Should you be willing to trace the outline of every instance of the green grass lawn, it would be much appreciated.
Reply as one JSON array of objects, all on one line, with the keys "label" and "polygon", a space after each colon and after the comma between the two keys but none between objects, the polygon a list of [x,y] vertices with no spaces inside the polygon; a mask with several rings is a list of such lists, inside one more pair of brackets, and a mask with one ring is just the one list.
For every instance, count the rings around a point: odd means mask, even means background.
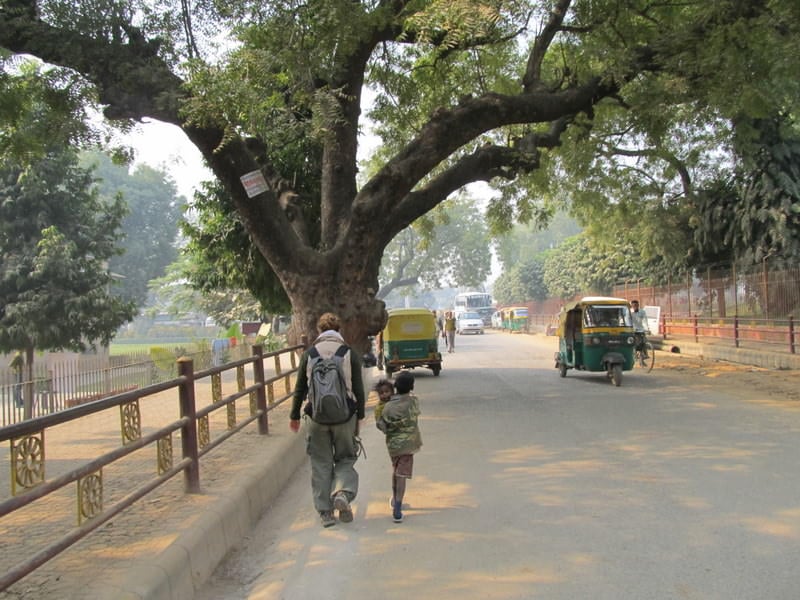
[{"label": "green grass lawn", "polygon": [[151,342],[134,342],[128,343],[112,342],[109,349],[109,354],[115,356],[119,355],[145,353],[149,353],[150,349],[154,347],[162,348],[171,351],[175,348],[183,348],[191,352],[197,347],[194,342],[175,341],[175,342],[158,340]]}]

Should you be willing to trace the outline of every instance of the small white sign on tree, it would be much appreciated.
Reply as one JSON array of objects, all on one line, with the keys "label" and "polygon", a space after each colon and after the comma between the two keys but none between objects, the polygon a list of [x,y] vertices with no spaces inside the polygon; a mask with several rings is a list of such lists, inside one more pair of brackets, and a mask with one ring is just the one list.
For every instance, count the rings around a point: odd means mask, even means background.
[{"label": "small white sign on tree", "polygon": [[267,183],[261,171],[257,170],[247,173],[239,178],[240,179],[249,198],[251,198],[267,191],[268,189]]}]

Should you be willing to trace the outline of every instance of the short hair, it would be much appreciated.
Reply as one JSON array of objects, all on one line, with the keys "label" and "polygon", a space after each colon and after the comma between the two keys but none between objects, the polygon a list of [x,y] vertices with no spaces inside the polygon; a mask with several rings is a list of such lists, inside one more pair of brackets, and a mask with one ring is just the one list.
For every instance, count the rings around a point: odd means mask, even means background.
[{"label": "short hair", "polygon": [[402,371],[395,377],[394,382],[395,389],[398,394],[404,394],[409,392],[414,389],[414,375],[410,372],[406,371]]},{"label": "short hair", "polygon": [[394,386],[392,382],[390,380],[386,379],[379,379],[373,388],[376,392],[381,390],[380,389],[384,387],[388,387],[394,390]]},{"label": "short hair", "polygon": [[634,300],[631,300],[631,304],[634,304],[638,305],[639,303],[640,302],[636,299],[632,299]]},{"label": "short hair", "polygon": [[326,312],[319,317],[317,324],[317,328],[319,333],[331,330],[339,332],[340,328],[340,320],[338,316],[331,312]]}]

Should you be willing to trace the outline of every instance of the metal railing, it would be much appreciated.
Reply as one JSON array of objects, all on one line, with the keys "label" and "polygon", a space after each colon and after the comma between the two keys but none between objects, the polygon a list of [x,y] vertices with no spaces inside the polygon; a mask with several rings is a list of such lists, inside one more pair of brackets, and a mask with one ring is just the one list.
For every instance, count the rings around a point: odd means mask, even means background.
[{"label": "metal railing", "polygon": [[[777,352],[797,353],[799,333],[795,319],[791,316],[785,319],[743,318],[745,317],[712,318],[695,315],[690,317],[675,317],[661,316],[659,331],[653,333],[662,336],[664,340],[679,338],[689,338],[698,343],[702,341],[734,346],[738,348],[743,347],[766,349]],[[529,316],[529,324],[534,331],[544,331],[549,335],[554,334],[558,321],[557,315],[536,314]]]},{"label": "metal railing", "polygon": [[[118,356],[80,356],[44,363],[34,363],[32,380],[26,379],[23,374],[7,367],[0,366],[0,428],[29,418],[51,414],[84,403],[172,379],[176,376],[176,357],[183,355],[192,356],[196,368],[204,368],[212,364],[215,354],[208,350],[189,353],[163,349],[165,356],[155,359],[150,352]],[[248,348],[242,344],[225,350],[226,359],[233,360],[247,356]],[[29,406],[25,406],[24,399],[26,395],[30,398]]]},{"label": "metal railing", "polygon": [[689,318],[674,318],[662,317],[660,329],[665,339],[669,337],[691,337],[695,342],[706,341],[712,343],[730,344],[736,347],[766,348],[773,351],[787,352],[793,354],[797,354],[797,339],[798,335],[794,318],[790,316],[784,319],[745,318],[741,317],[721,318],[709,318],[695,315]]},{"label": "metal railing", "polygon": [[[297,345],[264,354],[260,346],[252,347],[252,356],[195,372],[192,358],[177,360],[178,376],[170,380],[73,407],[54,414],[34,418],[0,429],[0,442],[10,441],[10,497],[0,502],[0,520],[37,502],[46,502],[50,495],[71,483],[77,483],[77,526],[29,557],[22,560],[0,576],[0,592],[24,577],[178,474],[183,473],[185,493],[197,493],[200,488],[200,458],[251,423],[257,422],[259,434],[267,434],[269,429],[268,413],[291,397],[291,377],[296,374],[298,353],[305,346]],[[45,478],[45,433],[56,427],[114,409],[118,409],[121,444],[110,451],[94,457],[51,479]],[[105,506],[103,469],[147,446],[156,446],[155,475],[129,491],[110,506]],[[169,390],[177,391],[178,419],[153,427],[143,433],[141,401]],[[209,421],[211,414],[225,408],[227,429],[212,439]],[[196,392],[197,382],[210,383],[212,403],[199,408]],[[236,392],[222,396],[222,376],[227,372],[235,373]],[[249,414],[241,420],[236,416],[236,400],[249,399]],[[172,434],[180,435],[180,459],[173,458]],[[264,364],[267,359],[274,359],[274,375],[266,378]],[[291,359],[287,369],[281,363],[281,356]],[[245,368],[252,366],[249,385]],[[276,393],[280,385],[284,393]],[[127,483],[129,474],[122,474]]]}]

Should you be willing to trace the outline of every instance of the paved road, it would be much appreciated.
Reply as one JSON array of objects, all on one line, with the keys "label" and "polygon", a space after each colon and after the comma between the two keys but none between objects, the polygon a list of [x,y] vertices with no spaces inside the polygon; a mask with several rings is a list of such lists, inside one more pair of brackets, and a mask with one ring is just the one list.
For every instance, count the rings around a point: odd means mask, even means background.
[{"label": "paved road", "polygon": [[679,371],[627,372],[621,388],[612,387],[602,376],[571,373],[561,380],[551,361],[555,338],[489,333],[483,336],[457,337],[457,353],[446,356],[441,377],[417,369],[417,392],[421,399],[424,447],[415,462],[415,475],[408,488],[405,523],[393,524],[389,512],[390,471],[381,436],[368,419],[364,437],[369,459],[359,463],[362,481],[353,523],[322,529],[312,511],[307,469],[301,470],[243,546],[225,561],[196,600],[229,599],[471,598],[763,600],[797,599],[800,586],[800,481],[797,476],[797,448],[800,414],[796,407],[758,401],[751,389],[738,394],[708,385],[687,388]]}]

